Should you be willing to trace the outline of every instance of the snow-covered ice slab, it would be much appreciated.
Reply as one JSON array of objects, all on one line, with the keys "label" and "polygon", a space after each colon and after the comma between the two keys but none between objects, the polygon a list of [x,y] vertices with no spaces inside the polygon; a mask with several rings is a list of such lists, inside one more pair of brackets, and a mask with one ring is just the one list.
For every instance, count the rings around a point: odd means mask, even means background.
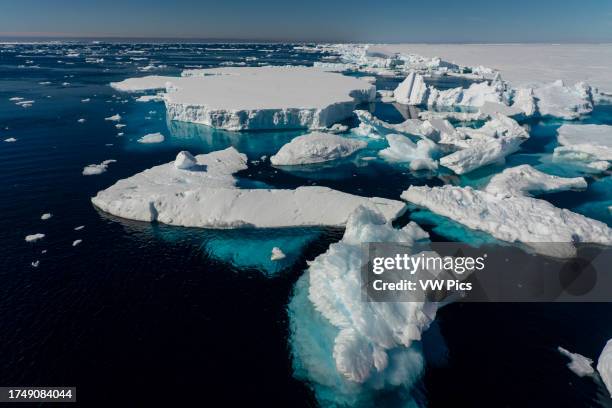
[{"label": "snow-covered ice slab", "polygon": [[612,340],[609,340],[605,346],[599,357],[597,365],[597,369],[608,391],[612,398]]},{"label": "snow-covered ice slab", "polygon": [[[308,186],[293,190],[281,189],[236,189],[233,173],[247,168],[247,157],[232,148],[223,150],[196,156],[197,165],[184,169],[177,168],[175,162],[157,166],[120,181],[92,198],[92,203],[104,211],[123,218],[150,222],[155,221],[171,225],[212,228],[321,226],[344,226],[351,212],[361,205],[382,213],[388,221],[403,213],[406,204],[390,199],[360,197],[324,187]],[[183,163],[185,158],[180,154],[179,160]]]},{"label": "snow-covered ice slab", "polygon": [[577,119],[584,115],[589,114],[593,109],[593,101],[592,90],[587,84],[580,82],[572,86],[566,86],[561,80],[532,89],[537,102],[537,106],[540,116],[547,116],[558,117],[570,120]]},{"label": "snow-covered ice slab", "polygon": [[137,92],[166,89],[164,99],[169,117],[174,120],[204,124],[212,127],[233,130],[320,128],[328,127],[350,116],[357,103],[375,101],[376,87],[360,79],[309,67],[265,66],[261,67],[237,67],[195,70],[184,73],[189,76],[177,77],[150,76],[141,78],[132,78],[110,85],[119,90]]},{"label": "snow-covered ice slab", "polygon": [[383,136],[390,134],[397,134],[397,133],[416,136],[426,137],[432,139],[436,139],[440,131],[434,127],[431,122],[417,119],[408,119],[398,124],[391,124],[377,118],[370,112],[363,110],[356,110],[355,113],[360,122],[360,126],[357,132],[365,136],[370,136],[374,135]]},{"label": "snow-covered ice slab", "polygon": [[327,133],[319,132],[313,132],[295,138],[285,145],[274,155],[269,159],[273,165],[299,165],[325,162],[349,156],[358,150],[367,147],[367,142]]},{"label": "snow-covered ice slab", "polygon": [[558,130],[558,142],[562,146],[555,148],[554,154],[556,159],[560,159],[575,160],[585,162],[588,166],[605,170],[610,166],[608,162],[612,161],[612,126],[608,125],[576,125],[564,124]]},{"label": "snow-covered ice slab", "polygon": [[532,194],[557,192],[571,190],[584,190],[588,186],[586,180],[582,177],[568,178],[551,175],[536,169],[529,165],[522,165],[507,169],[491,178],[485,189],[486,192],[496,195],[509,197],[518,196],[527,196]]},{"label": "snow-covered ice slab", "polygon": [[[523,165],[516,168],[507,169],[499,178],[493,180],[489,191],[474,190],[470,187],[460,187],[448,185],[440,187],[412,186],[402,194],[402,198],[412,203],[426,208],[435,213],[458,222],[472,229],[486,232],[499,240],[524,243],[539,253],[557,257],[570,257],[575,255],[574,243],[593,243],[612,245],[612,230],[605,224],[565,209],[560,209],[543,200],[521,195],[525,190],[538,191],[558,191],[575,187],[578,183],[574,180],[553,182],[549,175],[539,172],[530,170]],[[522,173],[528,175],[528,181],[519,182],[519,189],[509,191],[510,195],[504,193],[498,194],[499,188]]]},{"label": "snow-covered ice slab", "polygon": [[400,229],[395,229],[379,214],[364,208],[358,208],[350,217],[342,240],[331,245],[328,250],[311,262],[309,268],[296,284],[293,297],[288,307],[291,324],[291,344],[294,368],[297,376],[313,384],[317,396],[324,406],[375,406],[371,399],[376,392],[398,388],[406,399],[410,398],[410,389],[418,379],[424,367],[424,360],[420,346],[413,347],[435,317],[438,305],[427,302],[361,302],[362,294],[361,266],[363,261],[362,242],[399,242],[416,253],[415,243],[425,240],[429,235],[413,222]]}]

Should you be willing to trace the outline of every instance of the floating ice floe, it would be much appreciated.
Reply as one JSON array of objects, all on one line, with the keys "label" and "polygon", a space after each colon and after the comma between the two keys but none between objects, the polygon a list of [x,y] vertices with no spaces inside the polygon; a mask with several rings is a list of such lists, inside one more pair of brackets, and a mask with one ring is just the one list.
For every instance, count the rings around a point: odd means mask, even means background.
[{"label": "floating ice floe", "polygon": [[137,140],[138,143],[147,144],[153,144],[160,143],[164,142],[165,138],[163,134],[162,134],[158,132],[149,134],[143,136]]},{"label": "floating ice floe", "polygon": [[570,370],[580,377],[588,376],[592,376],[595,372],[592,366],[593,360],[586,357],[577,353],[573,353],[564,348],[559,345],[558,350],[559,352],[570,359],[570,362],[566,365]]},{"label": "floating ice floe", "polygon": [[37,268],[39,266],[40,262],[41,261],[38,260],[31,262],[31,266],[35,268]]},{"label": "floating ice floe", "polygon": [[602,351],[599,357],[597,365],[597,369],[608,391],[612,398],[612,340],[609,340]]},{"label": "floating ice floe", "polygon": [[549,116],[572,120],[589,113],[593,110],[593,99],[591,87],[583,82],[579,82],[573,86],[567,86],[560,80],[553,82],[553,83],[533,88],[534,97],[537,98],[537,108],[541,116]]},{"label": "floating ice floe", "polygon": [[406,136],[402,135],[391,134],[386,136],[389,147],[380,151],[378,155],[385,160],[391,162],[409,163],[409,168],[414,171],[421,170],[436,170],[438,167],[438,162],[433,158],[437,154],[438,148],[434,142],[425,138],[419,140],[415,143]]},{"label": "floating ice floe", "polygon": [[73,247],[75,247],[81,243],[82,243],[82,240],[80,239],[76,239],[78,240],[74,240],[72,244]]},{"label": "floating ice floe", "polygon": [[82,172],[84,176],[94,175],[98,175],[103,173],[107,171],[109,163],[110,164],[116,162],[116,160],[110,159],[111,160],[106,160],[99,164],[92,164],[85,166]]},{"label": "floating ice floe", "polygon": [[361,205],[378,210],[388,219],[393,219],[403,213],[405,206],[402,202],[386,199],[361,197],[337,191],[329,188],[312,186],[298,188],[294,190],[282,189],[240,189],[235,187],[234,173],[247,168],[247,157],[232,148],[196,156],[197,165],[188,169],[179,169],[174,162],[154,167],[123,180],[97,194],[92,200],[94,205],[111,214],[124,218],[142,221],[152,221],[181,226],[217,228],[310,226],[343,226],[354,209]]},{"label": "floating ice floe", "polygon": [[[485,232],[502,241],[523,243],[539,253],[556,257],[572,257],[577,253],[573,243],[592,243],[612,245],[612,230],[605,224],[568,210],[555,207],[547,201],[522,195],[528,192],[558,191],[576,188],[585,184],[575,179],[565,180],[561,178],[555,178],[524,165],[508,169],[492,179],[484,191],[471,188],[447,185],[440,187],[412,186],[402,194],[402,198],[419,206],[424,207],[437,214],[451,219],[472,229]],[[516,188],[502,189],[512,183],[516,183]],[[527,180],[519,181],[522,174]]]},{"label": "floating ice floe", "polygon": [[475,129],[464,127],[457,128],[454,132],[450,130],[442,134],[440,143],[453,145],[462,149],[440,159],[440,164],[452,170],[458,174],[464,174],[486,165],[503,161],[505,157],[517,151],[522,143],[529,138],[528,132],[512,119],[500,114],[494,114],[492,119],[480,128]]},{"label": "floating ice floe", "polygon": [[74,230],[77,231],[84,229],[86,227],[83,225],[81,225],[76,227],[75,226]]},{"label": "floating ice floe", "polygon": [[85,123],[86,121],[86,119],[82,118],[81,118],[76,121],[79,123]]},{"label": "floating ice floe", "polygon": [[137,102],[149,102],[153,101],[158,102],[163,101],[163,95],[157,94],[155,95],[143,95],[137,98],[136,99]]},{"label": "floating ice floe", "polygon": [[17,141],[17,139],[13,137],[9,137],[11,138],[4,139],[4,142],[11,143],[13,143]]},{"label": "floating ice floe", "polygon": [[277,261],[286,258],[286,256],[282,250],[278,247],[273,247],[271,253],[271,255],[270,260],[275,261]]},{"label": "floating ice floe", "polygon": [[375,406],[374,401],[377,392],[400,390],[404,399],[411,400],[410,389],[419,379],[424,367],[424,358],[419,344],[422,332],[426,330],[435,317],[437,305],[429,302],[362,302],[362,286],[361,269],[363,257],[362,242],[400,242],[408,249],[413,248],[416,242],[425,240],[429,235],[413,222],[400,229],[394,229],[384,216],[360,206],[350,215],[342,241],[330,245],[328,250],[310,263],[309,268],[296,284],[292,299],[288,307],[291,332],[290,343],[292,351],[294,372],[297,377],[312,384],[318,399],[324,406]]},{"label": "floating ice floe", "polygon": [[113,121],[117,122],[121,120],[121,116],[120,114],[116,114],[105,118],[106,121]]},{"label": "floating ice floe", "polygon": [[81,100],[82,103],[86,103],[90,102],[90,98],[86,98]]},{"label": "floating ice floe", "polygon": [[349,156],[357,151],[366,147],[366,142],[333,134],[320,132],[313,132],[308,134],[296,137],[286,144],[274,155],[269,158],[273,165],[299,165],[326,162]]},{"label": "floating ice floe", "polygon": [[561,146],[556,148],[553,153],[555,160],[564,160],[581,162],[591,168],[604,171],[608,169],[612,160],[612,126],[606,125],[576,125],[564,124],[558,130],[558,141]]},{"label": "floating ice floe", "polygon": [[25,238],[25,241],[28,242],[35,242],[45,237],[45,234],[40,233],[36,233],[36,234],[27,235]]},{"label": "floating ice floe", "polygon": [[229,130],[320,128],[328,127],[350,116],[357,103],[375,101],[375,86],[360,79],[306,67],[294,67],[267,66],[263,67],[223,68],[184,71],[182,77],[151,76],[140,78],[132,78],[110,85],[119,90],[137,92],[153,90],[165,90],[164,100],[169,117],[174,120],[198,123]]},{"label": "floating ice floe", "polygon": [[46,213],[42,214],[40,218],[42,219],[40,220],[47,220],[51,218],[52,218],[52,214],[50,213]]}]

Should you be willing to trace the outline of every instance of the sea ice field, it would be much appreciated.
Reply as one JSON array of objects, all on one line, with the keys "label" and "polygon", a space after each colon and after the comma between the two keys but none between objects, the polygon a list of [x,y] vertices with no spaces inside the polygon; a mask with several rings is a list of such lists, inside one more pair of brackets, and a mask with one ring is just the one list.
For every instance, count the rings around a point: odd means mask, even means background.
[{"label": "sea ice field", "polygon": [[[114,404],[117,398],[130,405],[216,396],[231,405],[385,407],[506,406],[612,407],[612,325],[605,323],[612,310],[608,303],[454,303],[443,306],[429,301],[395,304],[360,302],[361,244],[368,242],[401,242],[416,252],[434,242],[457,241],[476,246],[516,245],[535,256],[570,259],[581,242],[612,246],[612,45],[514,45],[158,43],[59,41],[34,43],[0,43],[0,232],[2,333],[1,384],[76,385],[81,403]],[[102,387],[116,389],[116,394],[99,395]]]}]

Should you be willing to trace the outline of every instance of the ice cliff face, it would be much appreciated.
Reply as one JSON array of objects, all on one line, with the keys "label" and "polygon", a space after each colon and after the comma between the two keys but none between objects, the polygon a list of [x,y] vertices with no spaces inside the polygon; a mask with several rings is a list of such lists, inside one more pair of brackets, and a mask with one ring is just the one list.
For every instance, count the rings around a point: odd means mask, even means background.
[{"label": "ice cliff face", "polygon": [[179,78],[154,76],[128,79],[111,85],[117,90],[136,92],[165,89],[164,100],[169,117],[174,120],[203,124],[220,129],[235,130],[326,128],[351,115],[356,103],[375,101],[376,88],[366,81],[314,68],[267,66],[262,67],[222,68],[192,71]]},{"label": "ice cliff face", "polygon": [[291,346],[295,372],[298,377],[311,383],[319,400],[325,405],[361,404],[372,406],[375,391],[383,389],[400,389],[408,402],[410,398],[410,389],[422,373],[424,362],[419,343],[422,333],[435,317],[437,305],[432,303],[405,302],[378,303],[361,301],[361,264],[363,257],[361,244],[365,242],[402,242],[410,247],[427,238],[427,234],[412,222],[401,229],[394,229],[380,214],[365,208],[358,208],[350,216],[344,236],[340,242],[331,245],[327,251],[311,262],[309,268],[297,283],[289,307],[291,330]]},{"label": "ice cliff face", "polygon": [[502,241],[522,243],[545,255],[560,257],[570,257],[575,255],[574,243],[584,242],[612,245],[612,230],[605,224],[565,209],[559,209],[546,201],[523,195],[528,192],[558,191],[584,187],[586,182],[582,178],[566,179],[550,176],[525,165],[508,169],[492,179],[484,191],[474,189],[470,187],[459,187],[448,185],[440,187],[412,186],[402,194],[402,198],[419,206],[424,207],[435,213],[456,221],[472,229],[483,231]]}]

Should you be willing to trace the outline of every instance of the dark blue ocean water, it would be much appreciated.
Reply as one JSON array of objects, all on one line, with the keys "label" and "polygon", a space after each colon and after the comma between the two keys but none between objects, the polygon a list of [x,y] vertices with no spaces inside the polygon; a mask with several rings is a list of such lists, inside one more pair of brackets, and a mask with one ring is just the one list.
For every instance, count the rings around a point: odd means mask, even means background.
[{"label": "dark blue ocean water", "polygon": [[[122,220],[96,211],[89,200],[96,192],[139,171],[172,160],[179,149],[201,154],[233,145],[254,160],[270,155],[302,131],[238,133],[211,130],[207,127],[167,121],[162,103],[136,103],[132,96],[114,92],[107,83],[145,74],[178,75],[182,69],[227,64],[311,64],[323,55],[295,50],[292,45],[266,44],[59,44],[0,45],[0,141],[14,136],[16,143],[0,142],[0,385],[77,385],[79,402],[89,405],[144,405],[149,402],[191,400],[203,405],[214,399],[230,404],[317,406],[316,400],[308,385],[293,379],[289,351],[287,306],[293,285],[311,260],[342,236],[341,229],[297,229],[266,231],[206,231]],[[560,345],[595,359],[612,333],[608,320],[612,307],[606,304],[580,305],[457,304],[441,309],[436,327],[446,344],[431,354],[421,390],[432,406],[605,406],[607,402],[601,386],[591,379],[575,377],[555,349]],[[322,185],[357,194],[395,198],[411,184],[439,185],[448,182],[479,186],[501,167],[492,165],[460,179],[449,174],[416,173],[379,161],[363,162],[354,157],[332,165],[310,166],[287,171],[271,168],[267,162],[252,163],[240,176],[242,186],[296,187],[302,185]],[[530,122],[532,137],[506,165],[529,163],[558,175],[583,175],[583,170],[550,161],[559,121]],[[588,176],[589,190],[547,195],[552,203],[612,224],[608,207],[612,202],[610,174]],[[416,219],[437,240],[484,240],[488,239],[425,211],[414,211],[402,220]],[[386,103],[371,107],[383,119],[397,123],[411,114]],[[584,122],[612,124],[612,106],[601,106]],[[101,176],[81,176],[84,165],[116,159]],[[144,134],[160,131],[166,135],[165,143],[144,146],[135,141]],[[279,264],[269,262],[269,248],[279,245],[290,256]],[[120,129],[104,118],[119,113],[127,127]],[[25,235],[43,232],[47,237],[34,244],[24,242]],[[35,101],[29,109],[14,104],[13,96]],[[387,79],[378,83],[390,90],[398,83]],[[54,217],[43,222],[39,216],[49,211]],[[374,155],[377,145],[360,155]]]}]

